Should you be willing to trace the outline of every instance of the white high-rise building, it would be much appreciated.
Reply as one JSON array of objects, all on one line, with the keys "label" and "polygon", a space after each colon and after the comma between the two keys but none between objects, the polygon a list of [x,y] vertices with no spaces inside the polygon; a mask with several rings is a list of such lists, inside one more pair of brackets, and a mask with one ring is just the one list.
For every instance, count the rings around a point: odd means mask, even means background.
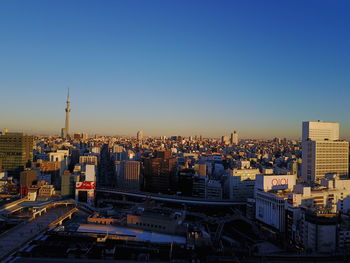
[{"label": "white high-rise building", "polygon": [[305,181],[310,183],[319,182],[326,174],[335,173],[341,176],[348,176],[349,158],[349,142],[339,140],[339,123],[316,121],[318,122],[303,122],[302,151],[302,176]]},{"label": "white high-rise building", "polygon": [[138,131],[137,134],[137,140],[141,142],[143,139],[143,131]]},{"label": "white high-rise building", "polygon": [[333,122],[311,121],[305,121],[307,122],[303,122],[302,131],[302,141],[312,140],[316,141],[321,140],[328,140],[332,141],[339,140],[339,123]]},{"label": "white high-rise building", "polygon": [[235,130],[232,134],[231,132],[231,139],[230,137],[231,144],[233,144],[237,145],[238,143],[238,134]]}]

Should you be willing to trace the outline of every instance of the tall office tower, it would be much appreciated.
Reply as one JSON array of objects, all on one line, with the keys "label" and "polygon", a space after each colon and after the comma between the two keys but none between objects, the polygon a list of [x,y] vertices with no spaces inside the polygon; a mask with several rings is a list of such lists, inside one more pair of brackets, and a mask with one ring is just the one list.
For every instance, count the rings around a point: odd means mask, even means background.
[{"label": "tall office tower", "polygon": [[161,192],[166,193],[170,189],[177,187],[176,167],[177,163],[177,158],[171,156],[171,151],[158,151],[155,158],[148,158],[144,160],[144,169],[143,173],[145,177],[145,186],[148,191],[155,192]]},{"label": "tall office tower", "polygon": [[235,130],[232,134],[231,132],[231,136],[230,140],[231,144],[236,144],[237,146],[238,142],[238,134]]},{"label": "tall office tower", "polygon": [[4,135],[0,135],[0,157],[4,170],[9,172],[9,174],[14,175],[19,175],[19,172],[25,168],[27,163],[33,161],[33,136],[22,134],[24,133],[7,133]]},{"label": "tall office tower", "polygon": [[319,121],[315,122],[309,121],[311,122],[303,122],[302,139],[302,178],[309,183],[318,183],[326,174],[335,173],[341,176],[348,176],[349,164],[349,143],[345,141],[339,140],[339,123],[323,122]]},{"label": "tall office tower", "polygon": [[136,161],[121,161],[119,165],[118,164],[117,175],[117,187],[126,190],[130,190],[139,191],[141,182],[140,177],[140,162]]},{"label": "tall office tower", "polygon": [[142,142],[143,138],[143,131],[138,131],[137,134],[137,141]]},{"label": "tall office tower", "polygon": [[71,112],[70,103],[70,99],[69,90],[68,88],[68,92],[66,104],[66,108],[65,110],[66,112],[65,127],[63,131],[63,136],[66,140],[67,139],[69,135],[70,121],[70,110]]},{"label": "tall office tower", "polygon": [[302,141],[313,140],[315,141],[320,140],[328,140],[332,141],[339,140],[339,123],[333,122],[311,121],[305,121],[307,122],[303,122],[302,131]]}]

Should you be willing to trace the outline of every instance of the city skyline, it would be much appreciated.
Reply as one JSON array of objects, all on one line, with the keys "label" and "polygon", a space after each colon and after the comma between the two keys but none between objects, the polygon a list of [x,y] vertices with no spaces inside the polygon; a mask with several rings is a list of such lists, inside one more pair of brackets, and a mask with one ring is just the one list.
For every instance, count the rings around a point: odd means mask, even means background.
[{"label": "city skyline", "polygon": [[[76,133],[83,133],[87,131],[76,131],[70,132],[70,110],[71,112],[70,103],[70,90],[68,87],[68,94],[66,100],[65,116],[65,120],[64,124],[65,128],[61,128],[60,132],[57,133],[56,131],[52,132],[42,133],[38,132],[36,133],[31,130],[9,130],[9,132],[26,132],[30,134],[43,135],[57,135],[58,137],[61,132],[61,137],[65,138],[69,135],[72,136]],[[146,137],[174,136],[183,136],[190,137],[199,136],[197,137],[203,136],[203,138],[215,138],[219,139],[223,136],[228,137],[229,134],[224,134],[216,136],[205,136],[200,132],[196,134],[179,134],[169,133],[171,134],[146,135]],[[138,138],[140,132],[143,136],[143,130],[138,130],[136,134],[126,134],[108,133],[103,134],[91,132],[90,135],[96,135],[94,134],[105,136],[121,136],[134,137]],[[271,139],[278,137],[280,136],[276,136],[272,137],[244,137],[239,139]],[[290,139],[301,140],[301,135],[298,137],[289,137],[281,136],[284,138]],[[235,130],[231,132],[231,136],[237,133],[239,136],[239,133]],[[324,122],[324,120],[311,120],[317,122]],[[338,122],[330,121],[325,122],[331,123],[335,123],[340,124]],[[2,129],[8,130],[8,127],[2,127]],[[340,140],[344,139],[340,134]]]},{"label": "city skyline", "polygon": [[143,130],[145,136],[175,135],[212,137],[219,138],[237,130],[241,138],[263,138],[284,137],[297,139],[301,138],[300,122],[308,120],[334,121],[341,123],[341,139],[350,139],[350,123],[347,114],[347,105],[350,95],[348,84],[350,80],[349,68],[350,22],[347,12],[349,5],[347,1],[305,1],[294,2],[264,1],[223,1],[219,3],[212,1],[178,1],[174,2],[154,1],[133,3],[125,2],[107,1],[102,5],[95,1],[61,1],[50,4],[44,1],[34,1],[29,4],[15,1],[4,1],[0,10],[0,33],[4,40],[0,44],[3,55],[0,63],[1,115],[1,126],[10,130],[38,134],[59,134],[66,118],[63,113],[67,87],[71,87],[71,133],[84,132],[91,134],[122,135],[135,136],[138,130]]}]

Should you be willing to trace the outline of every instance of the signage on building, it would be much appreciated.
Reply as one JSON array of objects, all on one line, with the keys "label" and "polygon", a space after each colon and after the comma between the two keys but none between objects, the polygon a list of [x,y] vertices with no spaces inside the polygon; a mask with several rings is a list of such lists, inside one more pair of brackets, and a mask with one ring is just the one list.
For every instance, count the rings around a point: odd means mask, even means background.
[{"label": "signage on building", "polygon": [[87,181],[83,182],[76,182],[76,189],[83,190],[90,190],[95,189],[95,182],[90,182]]}]

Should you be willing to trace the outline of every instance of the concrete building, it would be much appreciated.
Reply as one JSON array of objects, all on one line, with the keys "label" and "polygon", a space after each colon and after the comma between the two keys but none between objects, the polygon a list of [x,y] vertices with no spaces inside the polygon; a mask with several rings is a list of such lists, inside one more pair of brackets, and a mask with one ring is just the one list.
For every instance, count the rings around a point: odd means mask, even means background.
[{"label": "concrete building", "polygon": [[245,202],[249,198],[254,198],[254,189],[255,185],[256,175],[260,173],[259,169],[229,169],[229,173],[224,185],[225,192],[227,197],[232,200],[239,202]]},{"label": "concrete building", "polygon": [[138,191],[140,190],[141,182],[140,166],[140,162],[136,161],[121,161],[117,169],[117,187],[126,190],[131,190]]},{"label": "concrete building", "polygon": [[145,177],[146,190],[153,192],[160,192],[165,193],[178,185],[176,185],[177,181],[176,179],[177,177],[176,168],[177,162],[177,158],[172,157],[171,151],[157,151],[155,158],[148,158],[144,160],[144,166],[143,173]]},{"label": "concrete building", "polygon": [[333,141],[339,140],[339,127],[340,127],[339,123],[334,122],[312,121],[307,121],[302,123],[302,141],[312,140],[317,141],[322,141],[326,140]]},{"label": "concrete building", "polygon": [[85,177],[85,181],[92,182],[96,182],[96,175],[97,167],[95,165],[89,164],[85,164],[83,167],[83,174]]},{"label": "concrete building", "polygon": [[80,178],[81,177],[77,175],[73,175],[68,171],[66,171],[61,177],[61,196],[64,197],[73,197],[74,195],[74,193],[76,182],[79,182]]},{"label": "concrete building", "polygon": [[142,142],[143,140],[143,131],[138,131],[137,134],[137,140],[138,142]]},{"label": "concrete building", "polygon": [[213,199],[218,200],[222,199],[222,186],[220,182],[216,180],[209,180],[207,181],[206,190],[206,199]]},{"label": "concrete building", "polygon": [[239,141],[238,138],[238,134],[235,130],[232,134],[231,132],[230,142],[231,144],[236,145],[237,145]]},{"label": "concrete building", "polygon": [[60,176],[63,175],[64,171],[68,169],[69,154],[69,150],[58,150],[55,152],[50,152],[49,154],[49,158],[50,162],[57,162],[59,163],[60,171]]},{"label": "concrete building", "polygon": [[53,185],[50,185],[46,183],[42,185],[41,186],[38,191],[38,196],[41,197],[49,198],[53,196],[55,194],[55,190]]},{"label": "concrete building", "polygon": [[79,159],[79,163],[82,164],[89,164],[98,165],[98,157],[95,155],[83,155],[85,156],[80,156]]},{"label": "concrete building", "polygon": [[288,194],[292,191],[293,188],[296,183],[296,175],[275,175],[267,174],[269,175],[260,174],[256,176],[255,192],[256,206],[256,219],[265,224],[280,232],[285,232],[285,203],[289,196]]},{"label": "concrete building", "polygon": [[33,184],[35,182],[38,180],[39,170],[33,169],[28,169],[26,170],[21,172],[20,175],[20,195],[22,196],[26,196],[28,193],[29,189]]},{"label": "concrete building", "polygon": [[310,183],[315,182],[319,182],[326,174],[331,173],[336,173],[343,176],[348,176],[349,162],[349,143],[345,141],[328,141],[306,141],[302,143],[303,147],[302,176],[305,181]]},{"label": "concrete building", "polygon": [[27,164],[33,161],[33,136],[22,134],[24,133],[7,133],[0,136],[0,161],[1,159],[3,169],[8,172],[12,175],[18,176],[20,171],[23,171]]},{"label": "concrete building", "polygon": [[95,187],[95,182],[89,182],[86,181],[82,182],[76,182],[75,191],[75,200],[79,202],[86,203],[93,206],[94,205],[95,197],[95,191],[96,185]]},{"label": "concrete building", "polygon": [[222,136],[221,141],[222,144],[229,144],[230,142],[230,138],[227,136]]},{"label": "concrete building", "polygon": [[196,174],[197,175],[193,176],[192,192],[192,196],[194,197],[201,198],[205,199],[207,194],[206,193],[206,187],[208,179],[207,176],[204,176]]},{"label": "concrete building", "polygon": [[302,177],[306,182],[311,183],[319,182],[327,173],[336,173],[342,176],[348,176],[349,162],[349,142],[339,140],[339,123],[322,122],[318,121],[319,122],[303,122],[302,153]]}]

